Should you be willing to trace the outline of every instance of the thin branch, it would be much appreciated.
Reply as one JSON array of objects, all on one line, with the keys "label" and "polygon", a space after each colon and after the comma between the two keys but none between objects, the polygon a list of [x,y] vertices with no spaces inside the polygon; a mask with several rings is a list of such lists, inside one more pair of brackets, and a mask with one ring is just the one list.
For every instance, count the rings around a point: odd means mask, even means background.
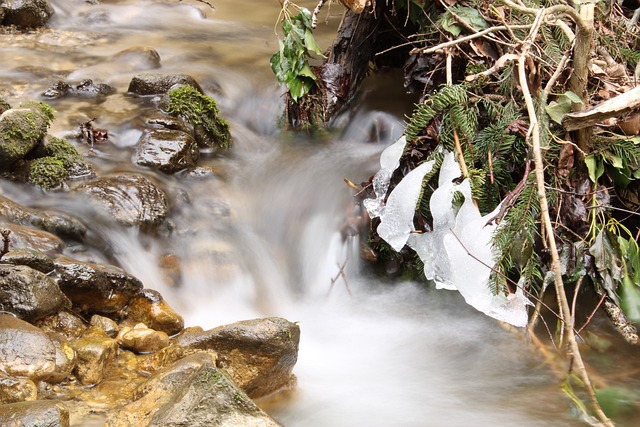
[{"label": "thin branch", "polygon": [[509,27],[505,26],[497,26],[486,29],[467,36],[461,37],[454,40],[442,43],[433,47],[425,49],[421,49],[417,48],[412,50],[411,54],[420,52],[424,54],[434,53],[445,48],[457,45],[477,38],[485,36],[488,34],[499,31],[504,31],[509,28],[522,29],[527,29],[531,27],[531,25],[514,25]]}]

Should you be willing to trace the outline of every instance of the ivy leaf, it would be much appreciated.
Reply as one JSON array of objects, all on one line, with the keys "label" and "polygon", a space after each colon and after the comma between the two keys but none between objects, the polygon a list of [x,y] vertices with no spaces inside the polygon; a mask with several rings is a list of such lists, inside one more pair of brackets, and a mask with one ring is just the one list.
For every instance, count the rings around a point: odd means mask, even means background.
[{"label": "ivy leaf", "polygon": [[589,176],[592,182],[597,183],[598,179],[601,177],[604,172],[604,166],[602,160],[591,154],[585,158],[585,162],[587,166],[588,170]]},{"label": "ivy leaf", "polygon": [[603,228],[596,237],[594,243],[589,250],[594,258],[596,267],[602,280],[601,285],[611,299],[617,304],[619,300],[616,291],[619,284],[622,278],[623,261],[621,255],[619,247],[613,244],[608,231]]},{"label": "ivy leaf", "polygon": [[305,34],[305,45],[308,50],[322,57],[322,58],[326,58],[326,57],[321,50],[316,41],[311,30],[307,27]]},{"label": "ivy leaf", "polygon": [[551,101],[545,108],[545,110],[551,119],[556,123],[561,124],[562,118],[567,113],[571,112],[572,106],[572,101],[570,97],[565,94],[561,94],[555,101]]}]

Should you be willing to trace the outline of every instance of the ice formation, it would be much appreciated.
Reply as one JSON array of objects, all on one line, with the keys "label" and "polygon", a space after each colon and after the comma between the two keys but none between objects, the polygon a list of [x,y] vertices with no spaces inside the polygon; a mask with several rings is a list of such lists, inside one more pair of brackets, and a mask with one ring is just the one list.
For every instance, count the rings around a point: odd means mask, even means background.
[{"label": "ice formation", "polygon": [[388,190],[391,177],[394,171],[398,168],[400,159],[404,151],[406,144],[406,138],[403,136],[393,144],[388,147],[381,153],[380,160],[380,169],[375,175],[373,179],[373,187],[376,198],[364,200],[364,205],[372,219],[381,216],[385,209],[384,199]]},{"label": "ice formation", "polygon": [[[488,285],[491,271],[495,263],[491,239],[496,226],[487,224],[489,218],[494,217],[495,211],[483,217],[473,203],[470,183],[467,178],[459,184],[453,182],[462,175],[453,153],[446,153],[440,171],[438,187],[431,196],[430,208],[433,219],[433,231],[418,234],[414,233],[413,219],[421,188],[423,178],[433,167],[433,162],[425,162],[405,176],[389,195],[385,207],[384,202],[391,174],[398,166],[399,157],[395,157],[398,143],[404,147],[406,141],[400,140],[384,151],[387,155],[381,162],[380,181],[377,186],[374,178],[375,199],[366,200],[365,205],[371,217],[380,216],[381,222],[377,230],[379,235],[398,252],[406,244],[416,252],[423,262],[426,277],[435,282],[437,288],[458,290],[468,304],[489,316],[519,327],[526,326],[528,319],[526,306],[531,304],[520,289],[509,296],[493,294]],[[462,206],[456,211],[453,206],[453,199],[456,192],[463,193],[464,199]]]}]

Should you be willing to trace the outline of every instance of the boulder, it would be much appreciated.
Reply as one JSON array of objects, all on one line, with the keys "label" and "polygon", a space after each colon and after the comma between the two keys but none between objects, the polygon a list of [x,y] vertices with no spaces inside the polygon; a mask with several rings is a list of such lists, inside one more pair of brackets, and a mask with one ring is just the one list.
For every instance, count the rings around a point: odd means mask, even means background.
[{"label": "boulder", "polygon": [[38,229],[22,225],[7,223],[0,223],[0,228],[8,229],[11,233],[10,238],[11,242],[10,247],[11,249],[18,248],[28,248],[43,252],[61,252],[64,247],[64,242],[57,236],[51,233]]},{"label": "boulder", "polygon": [[165,332],[169,335],[175,335],[184,329],[184,320],[178,313],[173,310],[159,292],[151,289],[144,289],[134,297],[126,308],[123,323],[132,324],[143,323],[152,329]]},{"label": "boulder", "polygon": [[134,158],[135,163],[157,169],[167,174],[171,174],[181,170],[191,168],[195,166],[199,157],[199,150],[195,139],[189,134],[177,130],[161,129],[145,130],[139,139]]},{"label": "boulder", "polygon": [[55,371],[55,346],[51,339],[40,329],[22,320],[7,314],[0,314],[0,370],[12,376],[23,376],[35,381],[47,380]]},{"label": "boulder", "polygon": [[237,384],[252,398],[264,396],[290,384],[293,379],[292,370],[297,360],[300,332],[298,325],[281,318],[266,318],[243,321],[205,331],[188,330],[174,338],[173,343],[188,349],[214,350],[218,355],[218,366],[226,370]]},{"label": "boulder", "polygon": [[[50,124],[51,117],[47,116],[40,108],[34,106],[27,108],[21,108],[11,109],[6,111],[0,115],[0,168],[10,168],[25,157],[45,136]],[[8,2],[4,1],[3,7]]]},{"label": "boulder", "polygon": [[13,25],[24,28],[34,28],[44,26],[55,11],[50,4],[45,0],[4,0],[0,5],[4,12],[4,19],[1,21],[2,25]]},{"label": "boulder", "polygon": [[203,93],[202,89],[195,79],[191,76],[184,74],[173,74],[167,75],[159,73],[141,73],[133,77],[129,84],[128,91],[139,95],[153,95],[166,94],[174,85],[186,85],[194,88]]},{"label": "boulder", "polygon": [[27,378],[21,377],[12,377],[7,375],[0,371],[0,405],[11,403],[34,400],[37,398],[37,387],[33,381]]},{"label": "boulder", "polygon": [[34,401],[14,403],[0,406],[0,425],[4,427],[69,427],[69,412],[61,402],[51,401],[37,400]]},{"label": "boulder", "polygon": [[71,308],[71,302],[62,292],[54,280],[50,276],[26,266],[10,266],[0,265],[0,310],[8,311],[27,321],[34,321],[56,312],[64,308]]},{"label": "boulder", "polygon": [[60,288],[69,298],[75,306],[84,312],[102,314],[114,313],[122,309],[143,287],[142,283],[136,278],[130,275],[120,268],[110,265],[97,264],[80,261],[61,255],[54,260]]},{"label": "boulder", "polygon": [[280,425],[255,405],[243,391],[237,387],[224,371],[217,368],[210,355],[203,353],[196,353],[182,359],[159,373],[140,386],[137,390],[133,402],[125,406],[109,418],[106,425],[110,427],[147,426],[235,427],[276,427]]},{"label": "boulder", "polygon": [[164,222],[168,213],[168,201],[164,192],[149,179],[139,175],[124,174],[120,175],[101,177],[79,186],[74,191],[82,193],[102,206],[117,221],[126,226],[137,226],[147,229],[154,228]]},{"label": "boulder", "polygon": [[109,337],[100,329],[96,327],[91,327],[83,334],[81,338],[73,342],[72,345],[76,353],[77,358],[77,362],[73,372],[81,383],[85,385],[97,384],[102,380],[108,367],[115,359],[118,346],[117,342],[113,339]]},{"label": "boulder", "polygon": [[46,317],[38,321],[34,322],[35,326],[36,326],[47,332],[56,332],[71,339],[77,338],[83,334],[87,327],[86,326],[84,320],[74,313],[67,310],[63,310],[59,312]]},{"label": "boulder", "polygon": [[58,236],[67,237],[75,240],[82,241],[87,231],[85,225],[75,218],[66,214],[48,211],[44,211],[28,208],[0,195],[0,216],[13,223],[28,224],[45,230]]},{"label": "boulder", "polygon": [[15,265],[23,265],[46,274],[52,272],[55,268],[53,260],[45,254],[36,250],[28,248],[17,248],[6,253],[2,257],[2,262],[5,263]]},{"label": "boulder", "polygon": [[127,327],[122,328],[117,337],[118,343],[124,348],[132,351],[136,353],[153,353],[169,346],[169,337],[165,332],[153,330],[141,323],[132,328]]}]

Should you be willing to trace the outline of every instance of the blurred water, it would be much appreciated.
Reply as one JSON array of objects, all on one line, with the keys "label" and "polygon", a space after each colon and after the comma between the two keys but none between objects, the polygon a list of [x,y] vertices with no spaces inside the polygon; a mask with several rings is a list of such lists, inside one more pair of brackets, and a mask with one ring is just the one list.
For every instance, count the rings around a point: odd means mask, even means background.
[{"label": "blurred water", "polygon": [[[70,212],[86,221],[97,241],[105,241],[104,251],[70,247],[70,255],[116,263],[162,293],[190,324],[208,327],[259,316],[281,316],[300,323],[302,334],[297,367],[298,387],[291,393],[259,402],[287,427],[567,426],[573,423],[555,380],[521,340],[471,308],[455,293],[429,291],[422,284],[377,279],[358,262],[357,240],[342,241],[339,231],[352,208],[352,192],[342,180],[365,181],[379,168],[378,154],[402,132],[402,118],[411,108],[411,99],[401,97],[399,88],[389,88],[387,74],[366,83],[362,105],[342,120],[345,129],[315,140],[281,134],[276,124],[281,110],[280,92],[268,67],[269,56],[278,48],[274,30],[279,2],[214,1],[215,11],[200,1],[107,0],[95,5],[79,0],[53,0],[56,12],[49,29],[21,35],[0,35],[6,48],[0,51],[0,94],[13,103],[34,99],[60,75],[72,81],[89,78],[115,86],[117,93],[101,100],[70,98],[50,102],[58,112],[51,132],[62,136],[90,117],[97,117],[96,125],[110,130],[113,143],[99,147],[99,155],[90,159],[101,173],[131,170],[154,177],[175,201],[170,218],[174,228],[168,236],[152,238],[98,219],[92,209],[61,193],[43,196],[32,190],[3,183],[2,192],[25,204]],[[138,137],[135,121],[151,107],[125,93],[134,71],[113,60],[113,53],[135,46],[149,46],[160,52],[162,65],[158,72],[191,74],[218,101],[223,114],[230,119],[235,146],[228,155],[207,155],[200,161],[213,167],[217,174],[201,178],[159,175],[133,166],[129,160]],[[182,271],[177,284],[171,282],[157,265],[167,253],[177,257]],[[340,17],[341,6],[335,3],[328,24],[319,26],[319,42],[325,48]],[[47,68],[36,76],[26,66]],[[298,2],[313,8],[315,2]]]}]

